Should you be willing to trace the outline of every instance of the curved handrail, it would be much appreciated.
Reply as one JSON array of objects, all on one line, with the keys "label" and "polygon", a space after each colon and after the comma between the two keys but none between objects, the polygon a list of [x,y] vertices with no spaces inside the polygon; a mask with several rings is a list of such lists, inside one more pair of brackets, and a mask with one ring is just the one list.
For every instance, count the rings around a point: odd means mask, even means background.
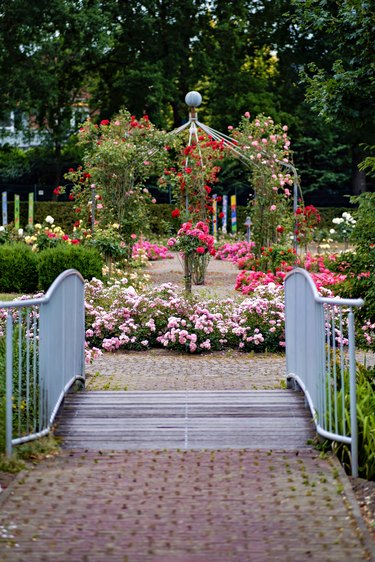
[{"label": "curved handrail", "polygon": [[[351,444],[352,475],[358,475],[358,450],[357,433],[356,388],[355,339],[353,308],[364,305],[363,299],[348,299],[320,296],[314,283],[308,272],[301,268],[295,268],[285,276],[285,329],[287,372],[287,379],[295,381],[304,393],[312,414],[317,432],[325,438]],[[350,398],[350,429],[345,416],[345,396],[349,392]],[[349,384],[347,378],[349,372]]]},{"label": "curved handrail", "polygon": [[52,296],[63,281],[67,278],[73,275],[77,277],[84,283],[84,280],[80,272],[74,269],[70,269],[62,272],[53,282],[48,289],[46,293],[42,296],[37,298],[33,298],[21,300],[5,301],[0,301],[0,308],[8,309],[11,308],[17,308],[27,306],[33,306],[43,304],[49,302]]},{"label": "curved handrail", "polygon": [[[7,309],[6,332],[6,451],[9,456],[13,445],[29,441],[44,436],[49,432],[66,393],[76,380],[84,380],[84,343],[85,339],[84,308],[84,280],[81,274],[73,268],[61,273],[51,285],[45,295],[35,298],[0,303],[0,308]],[[20,403],[26,404],[27,424],[23,425]],[[17,404],[16,417],[15,432],[13,426],[13,404]],[[15,345],[20,350],[25,348],[25,353],[14,354],[13,349]],[[17,402],[12,399],[14,395],[18,396]],[[16,362],[15,369],[13,367],[14,357]]]}]

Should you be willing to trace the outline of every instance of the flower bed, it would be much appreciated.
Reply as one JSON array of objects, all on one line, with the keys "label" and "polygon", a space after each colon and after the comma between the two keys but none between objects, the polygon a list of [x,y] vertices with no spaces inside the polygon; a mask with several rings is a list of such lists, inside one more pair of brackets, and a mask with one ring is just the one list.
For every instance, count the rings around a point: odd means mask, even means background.
[{"label": "flower bed", "polygon": [[274,286],[259,287],[251,297],[239,302],[232,300],[195,302],[178,294],[172,284],[165,284],[143,293],[138,293],[131,287],[122,286],[121,282],[117,282],[106,288],[101,281],[94,280],[86,285],[86,336],[89,349],[109,351],[115,351],[119,349],[133,349],[140,350],[155,346],[194,353],[210,350],[220,350],[226,348],[234,348],[246,351],[280,351],[284,345],[284,309],[282,288]]},{"label": "flower bed", "polygon": [[173,255],[169,251],[167,247],[154,244],[146,240],[135,243],[132,249],[132,259],[138,259],[142,254],[146,256],[149,261],[154,261],[168,259],[173,259]]}]

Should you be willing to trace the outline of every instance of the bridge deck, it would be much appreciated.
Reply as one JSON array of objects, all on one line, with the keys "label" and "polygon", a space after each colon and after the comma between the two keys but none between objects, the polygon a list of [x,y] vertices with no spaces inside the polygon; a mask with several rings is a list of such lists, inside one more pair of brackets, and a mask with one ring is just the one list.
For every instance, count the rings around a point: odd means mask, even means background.
[{"label": "bridge deck", "polygon": [[305,408],[303,395],[289,390],[272,390],[268,391],[220,391],[152,392],[84,392],[68,395],[59,416],[56,434],[64,438],[64,448],[76,448],[112,450],[163,449],[217,449],[230,448],[295,450],[308,448],[307,443],[315,434],[309,410]]}]

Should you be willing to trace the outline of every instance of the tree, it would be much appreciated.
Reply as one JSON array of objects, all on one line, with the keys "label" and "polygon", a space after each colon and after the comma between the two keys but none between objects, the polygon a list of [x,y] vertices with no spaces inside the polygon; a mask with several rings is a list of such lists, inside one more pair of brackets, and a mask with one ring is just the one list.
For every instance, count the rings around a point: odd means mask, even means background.
[{"label": "tree", "polygon": [[316,113],[323,117],[329,122],[338,123],[351,139],[353,171],[353,193],[359,193],[366,190],[365,174],[358,169],[358,165],[363,158],[363,153],[360,144],[373,142],[375,133],[373,124],[375,105],[375,59],[373,45],[374,12],[375,6],[373,0],[366,2],[358,0],[337,0],[329,2],[292,0],[294,11],[292,19],[306,34],[311,41],[319,41],[320,49],[320,57],[306,62],[303,68],[302,78],[306,88],[306,99]]},{"label": "tree", "polygon": [[103,116],[109,117],[122,107],[127,107],[138,116],[144,113],[149,114],[157,125],[170,128],[179,126],[188,113],[183,100],[187,92],[195,88],[203,69],[199,69],[192,54],[199,39],[202,28],[205,24],[207,4],[201,0],[186,0],[182,2],[171,0],[146,0],[141,3],[135,0],[120,2],[114,0],[106,3],[106,9],[112,21],[110,45],[105,57],[105,62],[99,70],[95,99],[102,110]]},{"label": "tree", "polygon": [[0,39],[1,43],[0,68],[0,99],[3,110],[11,111],[16,108],[28,117],[27,130],[30,131],[30,125],[39,132],[46,145],[53,147],[56,164],[56,184],[60,177],[60,162],[62,146],[84,118],[83,108],[87,105],[87,98],[107,42],[107,24],[99,0],[40,0],[36,3],[23,0],[2,0],[0,4]]}]

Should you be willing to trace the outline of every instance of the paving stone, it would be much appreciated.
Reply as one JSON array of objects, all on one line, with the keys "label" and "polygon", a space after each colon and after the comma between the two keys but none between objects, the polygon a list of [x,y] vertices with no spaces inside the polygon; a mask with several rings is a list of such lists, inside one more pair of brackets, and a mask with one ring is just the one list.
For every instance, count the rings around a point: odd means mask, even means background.
[{"label": "paving stone", "polygon": [[322,459],[313,451],[295,452],[271,451],[224,450],[220,451],[138,451],[122,453],[102,452],[64,452],[58,457],[44,462],[28,472],[21,474],[3,496],[1,503],[0,528],[1,562],[120,562],[266,562],[278,561],[357,562],[371,559],[371,547],[345,476],[334,458]]}]

